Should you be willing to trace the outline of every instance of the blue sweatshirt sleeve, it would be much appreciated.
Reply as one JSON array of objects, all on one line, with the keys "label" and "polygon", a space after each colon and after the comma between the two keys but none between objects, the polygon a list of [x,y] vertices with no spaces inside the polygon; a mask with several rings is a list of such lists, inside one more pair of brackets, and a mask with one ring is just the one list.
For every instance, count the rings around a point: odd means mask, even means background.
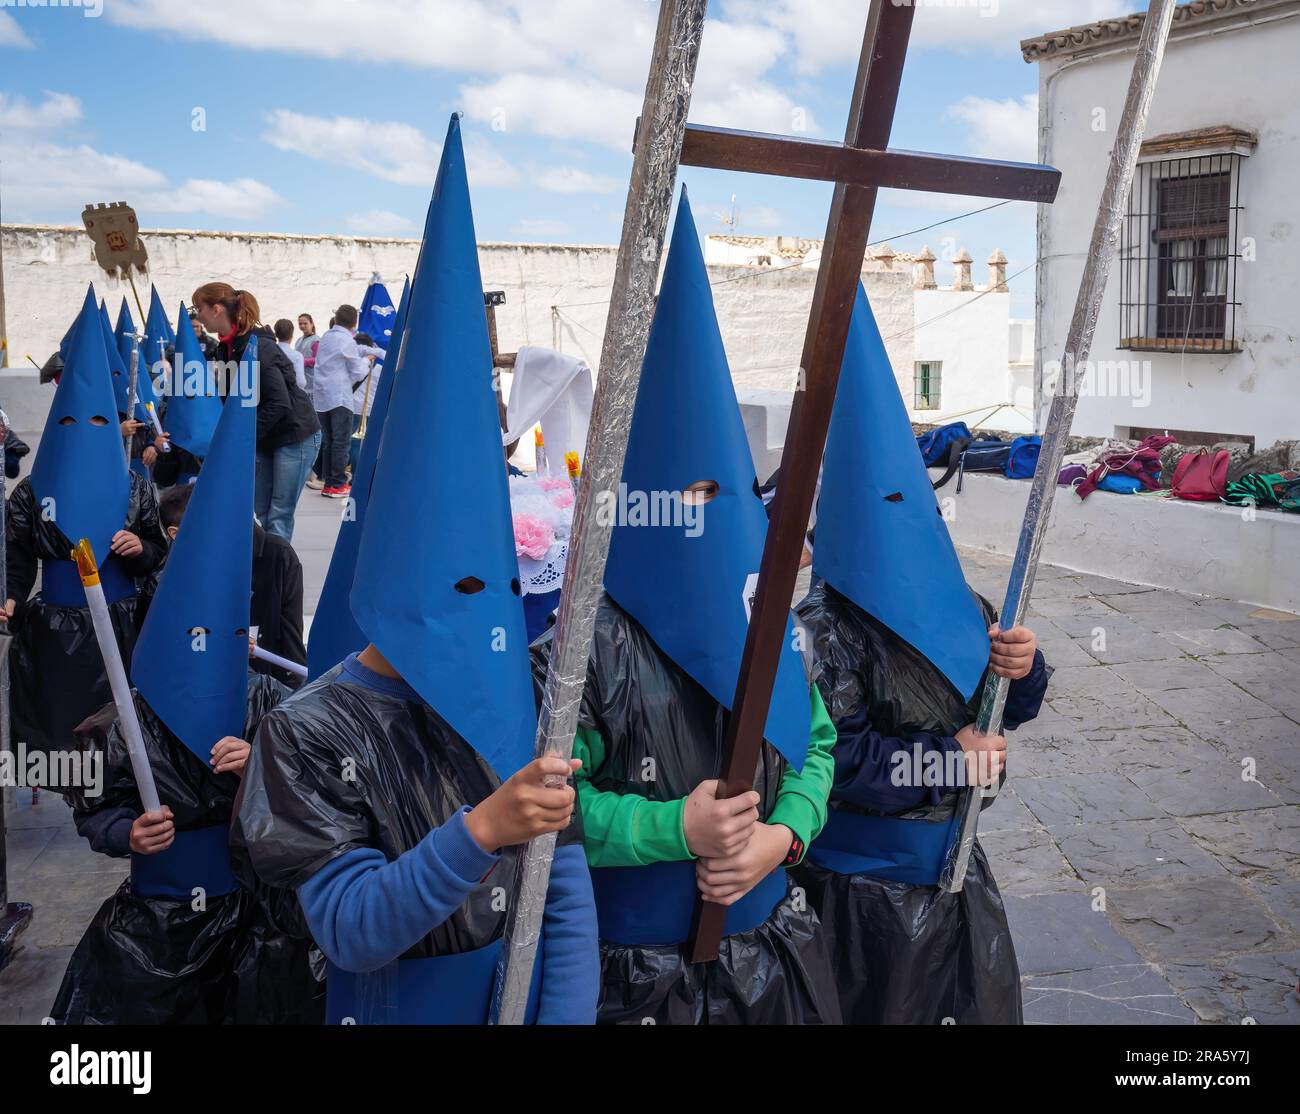
[{"label": "blue sweatshirt sleeve", "polygon": [[129,841],[131,829],[136,818],[140,815],[138,811],[125,807],[110,807],[91,811],[73,810],[74,824],[79,835],[88,841],[92,851],[114,857],[125,857],[130,851]]},{"label": "blue sweatshirt sleeve", "polygon": [[1004,730],[1013,730],[1021,725],[1034,719],[1041,709],[1052,671],[1047,665],[1042,650],[1036,650],[1033,666],[1026,676],[1010,683],[1004,711]]},{"label": "blue sweatshirt sleeve", "polygon": [[552,866],[544,915],[545,942],[538,1019],[539,1024],[591,1025],[595,1024],[600,970],[596,915],[591,880],[583,845],[576,843],[557,848]]},{"label": "blue sweatshirt sleeve", "polygon": [[464,808],[445,823],[431,831],[420,843],[391,862],[377,849],[358,848],[326,864],[296,890],[314,940],[331,962],[347,972],[375,971],[398,958],[451,915],[499,859],[499,854],[483,852],[469,833],[464,821]]},{"label": "blue sweatshirt sleeve", "polygon": [[834,748],[835,776],[830,798],[887,813],[896,813],[925,804],[937,804],[944,791],[965,784],[965,762],[944,759],[946,754],[962,750],[955,738],[924,732],[913,733],[904,738],[888,736],[873,729],[866,708],[836,724],[837,740]]}]

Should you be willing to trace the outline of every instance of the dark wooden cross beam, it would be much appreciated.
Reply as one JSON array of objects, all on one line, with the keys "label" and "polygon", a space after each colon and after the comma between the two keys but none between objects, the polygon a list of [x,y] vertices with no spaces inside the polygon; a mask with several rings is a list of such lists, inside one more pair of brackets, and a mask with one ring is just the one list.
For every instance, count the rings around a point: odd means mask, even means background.
[{"label": "dark wooden cross beam", "polygon": [[[887,150],[915,8],[888,0],[871,0],[844,145],[688,126],[681,158],[683,164],[836,181],[802,357],[802,390],[796,389],[736,692],[728,724],[719,796],[734,796],[752,787],[826,437],[878,189],[885,186],[1044,202],[1053,201],[1061,174],[1049,167],[939,156]],[[726,907],[702,901],[697,904],[690,949],[693,963],[716,958],[723,931]]]}]

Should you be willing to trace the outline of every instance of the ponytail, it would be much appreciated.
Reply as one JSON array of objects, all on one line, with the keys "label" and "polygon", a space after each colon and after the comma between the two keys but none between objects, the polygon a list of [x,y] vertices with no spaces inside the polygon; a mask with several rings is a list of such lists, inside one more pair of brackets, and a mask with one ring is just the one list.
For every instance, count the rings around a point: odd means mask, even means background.
[{"label": "ponytail", "polygon": [[192,296],[192,304],[199,306],[221,305],[226,311],[234,325],[236,335],[248,334],[260,321],[260,307],[255,297],[248,291],[235,289],[231,285],[221,282],[209,282],[196,289]]}]

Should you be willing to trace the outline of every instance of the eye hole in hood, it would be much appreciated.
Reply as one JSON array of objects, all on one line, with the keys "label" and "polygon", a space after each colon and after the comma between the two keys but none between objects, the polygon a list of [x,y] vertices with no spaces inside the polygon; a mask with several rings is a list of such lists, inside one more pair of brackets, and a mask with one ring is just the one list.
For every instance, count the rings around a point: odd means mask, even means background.
[{"label": "eye hole in hood", "polygon": [[714,480],[700,480],[692,483],[683,489],[682,496],[683,504],[701,506],[709,502],[719,494],[720,484]]}]

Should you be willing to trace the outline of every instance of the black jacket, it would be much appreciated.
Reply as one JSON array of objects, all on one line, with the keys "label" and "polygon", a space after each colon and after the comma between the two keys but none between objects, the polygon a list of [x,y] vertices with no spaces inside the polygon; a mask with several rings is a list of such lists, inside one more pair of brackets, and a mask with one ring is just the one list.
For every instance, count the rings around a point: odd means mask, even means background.
[{"label": "black jacket", "polygon": [[[303,665],[308,662],[303,634],[303,572],[301,562],[291,545],[254,524],[252,580],[251,624],[258,627],[258,643],[266,650]],[[301,680],[286,671],[259,660],[250,662],[252,670],[269,675],[292,687],[297,687]]]},{"label": "black jacket", "polygon": [[251,336],[257,338],[260,375],[257,409],[257,453],[268,456],[280,447],[301,442],[320,429],[311,401],[297,385],[293,365],[277,344],[270,330],[261,325],[247,334],[235,336],[227,345],[222,345],[221,357],[234,361],[240,360]]},{"label": "black jacket", "polygon": [[15,434],[11,429],[6,429],[3,445],[5,476],[9,479],[17,479],[20,474],[20,460],[30,452],[30,447]]}]

